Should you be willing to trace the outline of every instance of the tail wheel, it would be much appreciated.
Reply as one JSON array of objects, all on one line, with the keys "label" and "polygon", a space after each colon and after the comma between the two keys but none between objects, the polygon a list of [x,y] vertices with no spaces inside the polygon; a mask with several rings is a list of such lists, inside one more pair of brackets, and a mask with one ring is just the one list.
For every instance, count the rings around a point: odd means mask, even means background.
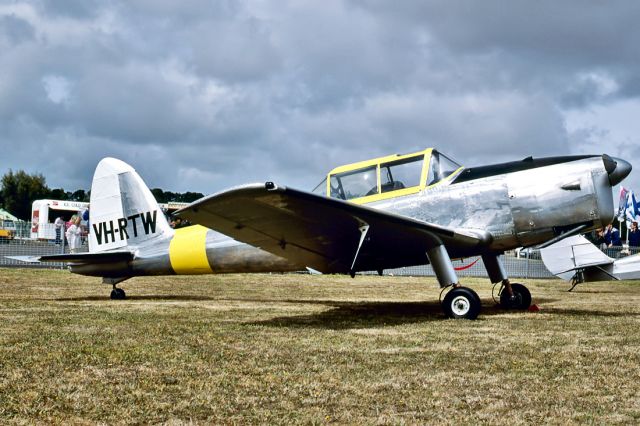
[{"label": "tail wheel", "polygon": [[111,293],[110,296],[111,299],[116,300],[124,300],[126,297],[125,291],[123,289],[119,288],[114,288]]},{"label": "tail wheel", "polygon": [[508,293],[504,287],[500,294],[500,306],[506,309],[521,310],[525,310],[529,308],[531,304],[531,294],[527,287],[521,284],[515,283],[511,285],[513,293],[513,297],[510,297]]},{"label": "tail wheel", "polygon": [[442,303],[445,315],[450,318],[463,319],[475,319],[478,317],[481,307],[480,299],[476,292],[469,288],[465,287],[457,287],[449,291],[446,295]]}]

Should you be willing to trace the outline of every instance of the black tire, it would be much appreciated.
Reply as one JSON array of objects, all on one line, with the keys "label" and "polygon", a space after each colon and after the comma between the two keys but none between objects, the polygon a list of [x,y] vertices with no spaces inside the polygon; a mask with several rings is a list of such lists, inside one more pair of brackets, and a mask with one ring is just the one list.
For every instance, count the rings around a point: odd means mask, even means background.
[{"label": "black tire", "polygon": [[476,292],[469,288],[465,287],[458,287],[449,291],[446,295],[442,303],[443,309],[445,314],[448,318],[463,319],[476,319],[480,312],[481,306],[480,299]]},{"label": "black tire", "polygon": [[479,295],[473,289],[466,287],[465,288],[474,295],[479,305],[481,306],[481,301]]},{"label": "black tire", "polygon": [[520,310],[527,310],[531,305],[532,300],[530,291],[522,284],[515,283],[511,285],[514,296],[513,300],[510,298],[505,288],[503,288],[500,294],[500,306],[505,309]]},{"label": "black tire", "polygon": [[124,300],[126,297],[125,291],[124,290],[119,288],[116,288],[112,290],[110,297],[113,300]]}]

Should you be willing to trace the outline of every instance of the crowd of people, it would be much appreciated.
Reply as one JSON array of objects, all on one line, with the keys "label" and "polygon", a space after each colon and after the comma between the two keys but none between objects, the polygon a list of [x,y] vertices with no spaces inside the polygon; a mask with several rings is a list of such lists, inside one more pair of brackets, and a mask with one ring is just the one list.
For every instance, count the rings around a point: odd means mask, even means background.
[{"label": "crowd of people", "polygon": [[[600,228],[595,231],[595,235],[593,239],[594,244],[602,249],[618,247],[623,248],[623,241],[619,230],[611,224],[609,224],[604,228]],[[638,223],[634,220],[628,230],[627,241],[628,247],[639,249],[640,247],[640,231],[638,228]]]},{"label": "crowd of people", "polygon": [[54,222],[55,230],[55,245],[61,245],[64,237],[68,243],[71,253],[75,253],[79,252],[89,231],[89,216],[90,218],[89,206],[87,208],[72,215],[68,221],[66,221],[61,217],[57,217]]}]

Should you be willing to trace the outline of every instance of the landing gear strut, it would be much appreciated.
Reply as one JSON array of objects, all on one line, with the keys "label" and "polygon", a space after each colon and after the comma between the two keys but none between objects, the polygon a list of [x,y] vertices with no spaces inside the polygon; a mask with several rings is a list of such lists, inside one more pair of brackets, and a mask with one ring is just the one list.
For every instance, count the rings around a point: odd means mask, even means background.
[{"label": "landing gear strut", "polygon": [[460,286],[458,279],[448,254],[444,245],[439,245],[427,251],[427,256],[433,268],[440,285],[444,290],[447,286],[453,288],[447,293],[442,302],[442,307],[445,314],[448,318],[465,319],[476,319],[480,313],[481,307],[480,299],[476,292],[469,288]]},{"label": "landing gear strut", "polygon": [[499,260],[497,254],[486,254],[481,256],[486,269],[492,283],[497,283],[502,282],[502,286],[499,293],[500,300],[499,305],[504,309],[527,310],[530,306],[532,301],[530,292],[524,284],[515,283],[511,283],[507,276],[503,266]]},{"label": "landing gear strut", "polygon": [[584,271],[582,270],[577,270],[571,281],[572,286],[571,287],[568,291],[569,292],[573,291],[574,288],[579,284],[584,282]]}]

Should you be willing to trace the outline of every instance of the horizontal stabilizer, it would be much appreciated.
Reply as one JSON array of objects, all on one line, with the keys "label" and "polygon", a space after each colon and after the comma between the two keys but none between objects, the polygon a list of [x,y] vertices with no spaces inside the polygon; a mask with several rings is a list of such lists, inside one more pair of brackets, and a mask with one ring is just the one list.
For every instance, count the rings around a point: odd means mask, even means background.
[{"label": "horizontal stabilizer", "polygon": [[4,256],[5,258],[14,260],[26,263],[39,263],[40,261],[40,256]]},{"label": "horizontal stabilizer", "polygon": [[7,256],[5,257],[27,263],[50,262],[88,263],[108,263],[122,261],[128,261],[133,259],[135,253],[128,251],[114,251],[110,252],[88,253],[74,253],[54,255],[34,256]]}]

